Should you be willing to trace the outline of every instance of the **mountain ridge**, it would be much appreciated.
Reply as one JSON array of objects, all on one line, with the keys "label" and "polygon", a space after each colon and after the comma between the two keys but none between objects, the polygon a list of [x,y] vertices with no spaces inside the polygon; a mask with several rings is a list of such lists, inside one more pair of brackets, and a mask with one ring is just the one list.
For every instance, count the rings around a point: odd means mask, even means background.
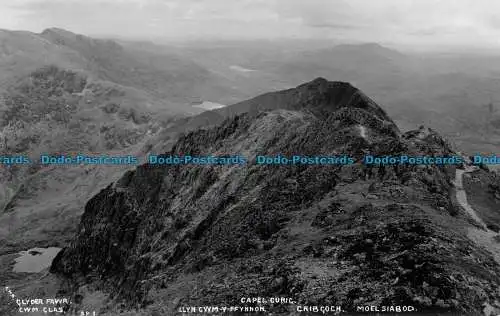
[{"label": "mountain ridge", "polygon": [[[54,260],[50,271],[68,277],[74,288],[67,293],[80,293],[75,287],[90,285],[105,292],[114,303],[123,303],[125,307],[140,306],[146,312],[173,314],[180,307],[220,303],[237,304],[240,297],[291,297],[302,305],[339,305],[346,311],[354,311],[359,305],[412,305],[419,311],[481,313],[484,301],[494,306],[500,279],[500,264],[468,239],[459,228],[468,226],[466,217],[451,196],[454,167],[409,165],[371,166],[356,163],[352,165],[295,165],[193,166],[177,165],[169,166],[141,165],[107,187],[87,202],[76,237]],[[279,155],[327,156],[347,154],[359,159],[367,153],[377,155],[420,155],[443,156],[455,154],[452,149],[436,132],[431,131],[401,135],[392,129],[360,122],[354,114],[337,115],[352,98],[334,93],[331,99],[299,92],[316,86],[315,94],[330,83],[317,79],[296,89],[258,97],[243,105],[236,105],[231,114],[248,107],[253,110],[228,117],[217,126],[184,133],[164,155],[220,155],[243,154],[251,159],[258,155],[274,156]],[[301,95],[311,108],[292,103],[291,108],[266,108],[259,100],[288,102],[291,96]],[[370,116],[376,121],[384,113],[380,106],[366,103],[350,103],[368,107]],[[290,306],[266,306],[267,311],[287,316]],[[316,100],[331,101],[332,111],[324,111],[324,104]],[[457,253],[468,252],[472,257],[457,258]],[[471,258],[479,258],[486,266],[479,264]],[[361,124],[366,124],[364,133],[359,130]]]},{"label": "mountain ridge", "polygon": [[0,68],[2,72],[0,78],[0,84],[4,84],[10,77],[22,77],[39,68],[50,65],[54,65],[66,69],[76,71],[82,71],[96,79],[105,80],[131,88],[139,89],[152,94],[157,98],[168,98],[170,102],[176,102],[184,105],[194,101],[210,99],[215,102],[224,95],[241,94],[238,90],[228,88],[222,78],[182,55],[166,51],[159,53],[151,51],[125,47],[111,39],[97,39],[58,28],[48,28],[39,33],[5,30],[0,35]]},{"label": "mountain ridge", "polygon": [[[227,118],[244,113],[249,112],[254,114],[263,111],[276,109],[305,110],[317,115],[328,115],[344,107],[345,112],[337,113],[339,117],[348,116],[356,120],[364,122],[363,116],[367,116],[365,112],[374,114],[369,124],[375,124],[396,135],[400,134],[398,127],[376,103],[358,89],[346,82],[331,82],[319,77],[297,87],[263,94],[248,100],[244,101],[222,108],[204,112],[198,115],[180,120],[160,132],[158,136],[152,139],[146,146],[154,150],[171,146],[171,141],[176,139],[173,135],[198,128],[220,124]],[[357,113],[351,113],[350,109],[360,108]]]}]

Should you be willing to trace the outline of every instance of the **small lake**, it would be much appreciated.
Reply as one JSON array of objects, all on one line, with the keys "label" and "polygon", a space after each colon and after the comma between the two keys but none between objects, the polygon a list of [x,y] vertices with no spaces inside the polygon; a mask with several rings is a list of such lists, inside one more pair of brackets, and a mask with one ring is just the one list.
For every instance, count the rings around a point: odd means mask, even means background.
[{"label": "small lake", "polygon": [[251,69],[250,69],[236,65],[233,65],[229,67],[231,70],[239,72],[247,73],[251,72],[255,72],[257,70]]},{"label": "small lake", "polygon": [[225,107],[226,105],[221,104],[219,103],[207,101],[204,101],[203,103],[195,105],[193,105],[194,107],[201,108],[208,110],[211,110]]},{"label": "small lake", "polygon": [[20,255],[21,256],[15,259],[16,263],[13,268],[13,272],[37,273],[51,266],[53,260],[62,248],[52,247],[48,248],[33,248],[26,251],[19,252]]}]

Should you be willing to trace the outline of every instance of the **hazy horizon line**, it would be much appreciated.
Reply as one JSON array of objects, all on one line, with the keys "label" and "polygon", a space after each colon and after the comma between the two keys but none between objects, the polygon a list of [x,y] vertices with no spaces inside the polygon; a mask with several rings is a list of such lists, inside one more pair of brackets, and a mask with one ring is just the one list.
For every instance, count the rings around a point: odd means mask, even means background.
[{"label": "hazy horizon line", "polygon": [[[220,36],[202,36],[198,37],[190,36],[129,36],[121,34],[97,34],[78,32],[65,27],[54,26],[43,28],[39,31],[23,29],[0,28],[0,31],[15,32],[24,32],[39,35],[48,30],[53,29],[57,29],[77,35],[82,35],[94,39],[111,40],[121,42],[147,42],[157,45],[176,45],[183,44],[191,46],[195,43],[205,44],[214,43],[222,44],[237,43],[266,42],[314,42],[321,43],[326,47],[333,47],[343,45],[359,45],[376,44],[388,49],[400,51],[406,53],[432,53],[452,55],[458,55],[462,54],[473,55],[492,55],[500,57],[500,47],[488,47],[480,45],[462,45],[458,44],[454,45],[449,44],[436,46],[428,45],[408,44],[395,42],[381,41],[367,41],[352,39],[350,40],[342,38],[326,37],[286,36],[277,37],[242,37]],[[331,41],[331,43],[324,43],[327,41]]]}]

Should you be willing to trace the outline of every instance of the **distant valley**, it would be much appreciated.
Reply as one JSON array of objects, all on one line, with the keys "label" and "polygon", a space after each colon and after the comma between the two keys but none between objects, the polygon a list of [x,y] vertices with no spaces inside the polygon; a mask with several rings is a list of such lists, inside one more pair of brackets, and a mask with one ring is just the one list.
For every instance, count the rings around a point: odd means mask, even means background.
[{"label": "distant valley", "polygon": [[[333,44],[328,47],[316,45],[306,46],[281,45],[262,41],[246,43],[231,42],[218,45],[202,44],[185,45],[180,47],[168,46],[168,49],[181,52],[204,67],[212,69],[232,80],[235,86],[255,94],[292,87],[311,79],[318,77],[351,82],[384,106],[402,128],[413,129],[422,124],[434,128],[450,139],[464,152],[495,152],[500,144],[499,130],[500,108],[500,56],[490,55],[478,55],[463,53],[426,53],[420,54],[402,52],[376,44]],[[244,72],[235,69],[234,65],[251,71]]]}]

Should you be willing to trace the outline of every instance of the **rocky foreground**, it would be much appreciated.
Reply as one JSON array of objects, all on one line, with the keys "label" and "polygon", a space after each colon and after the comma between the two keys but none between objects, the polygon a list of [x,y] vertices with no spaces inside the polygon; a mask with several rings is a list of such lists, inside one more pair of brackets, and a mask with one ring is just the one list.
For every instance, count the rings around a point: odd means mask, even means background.
[{"label": "rocky foreground", "polygon": [[[261,314],[288,315],[297,312],[297,306],[340,306],[343,311],[354,314],[359,306],[394,307],[411,307],[415,314],[446,315],[484,315],[484,311],[494,314],[500,307],[500,266],[491,253],[468,237],[467,229],[475,224],[455,199],[453,183],[456,168],[431,165],[367,166],[358,162],[352,165],[302,165],[290,166],[249,164],[236,166],[158,166],[146,164],[128,172],[88,201],[75,238],[54,260],[50,271],[67,279],[62,293],[79,297],[84,306],[89,292],[107,294],[101,302],[101,313],[116,314],[132,310],[129,315],[174,315],[185,307],[233,305],[265,307]],[[423,129],[402,134],[381,108],[357,89],[348,84],[317,79],[300,87],[249,101],[247,113],[229,118],[217,127],[197,130],[183,135],[165,155],[243,155],[251,159],[258,155],[351,156],[359,160],[365,155],[416,155],[443,156],[455,154],[447,142],[433,131]],[[242,303],[241,298],[282,297],[291,300],[285,303]]]}]

